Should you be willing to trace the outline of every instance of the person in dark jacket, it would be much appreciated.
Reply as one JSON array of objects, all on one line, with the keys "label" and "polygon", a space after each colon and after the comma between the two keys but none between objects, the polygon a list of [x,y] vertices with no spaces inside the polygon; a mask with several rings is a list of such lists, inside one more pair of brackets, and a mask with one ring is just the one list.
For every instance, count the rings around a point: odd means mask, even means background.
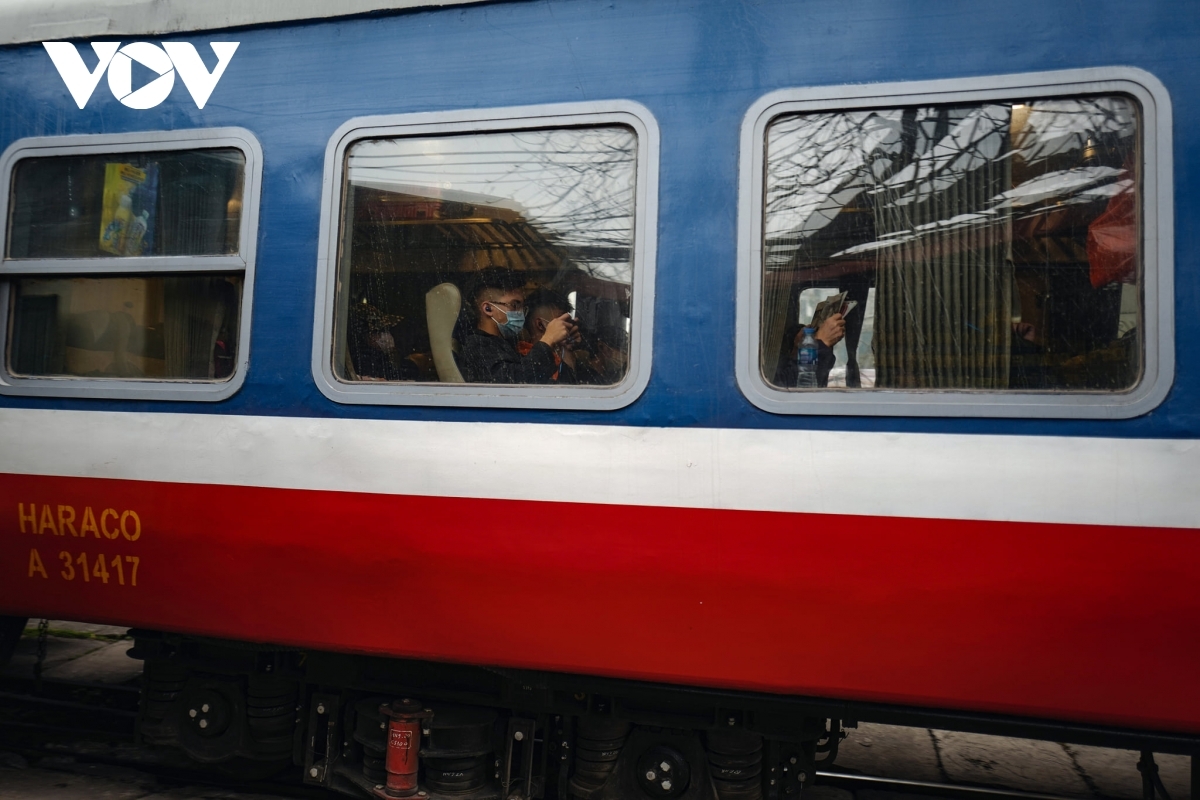
[{"label": "person in dark jacket", "polygon": [[[833,347],[845,337],[845,322],[841,314],[832,314],[815,333],[818,348],[817,379],[818,387],[827,387],[829,374],[836,362]],[[803,326],[797,324],[788,327],[785,331],[774,382],[776,386],[788,388],[795,386],[798,378],[798,367],[797,360],[798,350],[803,337]]]},{"label": "person in dark jacket", "polygon": [[[565,314],[571,314],[574,310],[569,300],[558,292],[545,288],[538,288],[528,293],[525,299],[526,317],[524,330],[515,346],[521,354],[529,354],[544,335],[551,322]],[[571,384],[601,384],[607,382],[598,371],[596,363],[603,363],[597,355],[591,353],[591,363],[577,352],[582,339],[578,333],[562,342],[555,352],[556,371],[551,381],[560,385]]]},{"label": "person in dark jacket", "polygon": [[525,324],[524,279],[512,270],[491,266],[477,273],[468,293],[469,310],[475,315],[476,327],[463,337],[460,367],[467,382],[502,384],[551,384],[558,369],[554,352],[559,345],[576,336],[576,327],[568,312],[550,320],[541,336],[524,356],[517,349],[517,337]]}]

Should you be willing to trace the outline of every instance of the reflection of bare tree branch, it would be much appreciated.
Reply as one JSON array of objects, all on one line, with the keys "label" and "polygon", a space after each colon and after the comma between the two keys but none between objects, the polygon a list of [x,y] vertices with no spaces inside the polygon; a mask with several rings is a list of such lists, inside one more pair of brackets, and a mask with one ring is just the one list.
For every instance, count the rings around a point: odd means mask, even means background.
[{"label": "reflection of bare tree branch", "polygon": [[406,138],[365,142],[355,147],[350,158],[351,183],[398,184],[444,188],[481,194],[518,206],[523,217],[549,242],[571,256],[584,271],[609,279],[630,281],[636,178],[636,135],[626,127],[604,127],[506,132],[418,139]]},{"label": "reflection of bare tree branch", "polygon": [[[971,112],[959,109],[956,124],[949,126],[948,107],[896,109],[799,115],[775,121],[767,133],[766,262],[768,270],[784,266],[865,192],[880,191],[900,180],[919,178],[910,195],[898,197],[895,202],[916,202],[926,192],[943,191],[998,151],[1000,139],[1009,136],[1009,106],[979,106]],[[1013,127],[1011,157],[1022,161],[1037,178],[1045,178],[1038,167],[1066,154],[1083,152],[1089,140],[1112,140],[1113,146],[1130,147],[1136,127],[1136,110],[1131,102],[1118,96],[1077,99],[1052,99],[1013,107],[1018,124]],[[1069,175],[1055,191],[1055,202],[1089,201],[1110,193],[1100,188],[1124,176],[1107,169]],[[987,224],[986,218],[961,218],[965,214],[986,214],[994,208],[1014,206],[1026,192],[1019,186],[972,209],[959,208],[944,217],[939,224]],[[882,240],[850,243],[865,249],[890,246],[893,242]],[[910,156],[917,147],[927,154],[915,164]],[[939,115],[946,118],[939,131]]]},{"label": "reflection of bare tree branch", "polygon": [[[1136,148],[1137,110],[1128,98],[1110,97],[1041,100],[1030,104],[916,107],[791,115],[774,121],[766,132],[763,327],[763,370],[773,365],[773,345],[792,316],[797,291],[802,282],[877,281],[879,311],[876,346],[896,338],[897,360],[880,360],[896,379],[926,381],[912,385],[992,386],[1007,380],[1006,343],[1010,283],[1005,267],[1014,222],[1059,212],[1067,206],[1094,203],[1137,188],[1129,158]],[[970,375],[963,371],[967,352],[974,353]],[[899,385],[880,372],[881,384]]]}]

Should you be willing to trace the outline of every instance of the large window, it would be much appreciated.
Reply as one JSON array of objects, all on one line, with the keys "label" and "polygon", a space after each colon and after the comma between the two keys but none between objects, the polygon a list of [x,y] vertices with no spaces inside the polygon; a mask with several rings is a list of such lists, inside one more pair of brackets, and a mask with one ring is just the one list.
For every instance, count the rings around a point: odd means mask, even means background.
[{"label": "large window", "polygon": [[245,375],[255,214],[261,160],[255,140],[243,130],[220,130],[201,133],[52,138],[20,141],[4,154],[3,167],[9,189],[5,214],[4,258],[0,276],[6,319],[3,334],[4,367],[0,390],[22,394],[215,400],[233,393]]},{"label": "large window", "polygon": [[[781,410],[806,410],[804,397],[820,396],[821,411],[881,408],[907,394],[907,405],[891,413],[926,413],[958,403],[961,413],[1078,413],[1082,407],[1137,407],[1160,376],[1157,294],[1162,262],[1147,257],[1146,232],[1159,233],[1148,197],[1156,188],[1146,144],[1153,125],[1134,86],[1090,86],[1001,90],[990,96],[882,101],[879,97],[842,108],[782,107],[758,122],[761,198],[753,304],[757,344],[751,382]],[[806,328],[811,332],[819,356],[802,358]]]},{"label": "large window", "polygon": [[333,147],[341,207],[329,209],[327,288],[314,370],[327,395],[344,402],[482,404],[566,407],[614,407],[631,402],[645,382],[650,263],[647,224],[652,134],[645,117],[622,107],[528,113],[463,124],[457,119],[396,118],[395,124],[351,126]]}]

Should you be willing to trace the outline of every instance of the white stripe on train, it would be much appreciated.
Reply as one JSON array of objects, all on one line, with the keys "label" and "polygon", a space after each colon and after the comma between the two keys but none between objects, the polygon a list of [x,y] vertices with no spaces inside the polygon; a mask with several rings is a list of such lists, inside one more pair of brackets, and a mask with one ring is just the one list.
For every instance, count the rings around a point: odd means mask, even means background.
[{"label": "white stripe on train", "polygon": [[1200,440],[960,435],[353,420],[161,413],[123,413],[0,409],[0,472],[371,493],[934,518],[1200,528]]}]

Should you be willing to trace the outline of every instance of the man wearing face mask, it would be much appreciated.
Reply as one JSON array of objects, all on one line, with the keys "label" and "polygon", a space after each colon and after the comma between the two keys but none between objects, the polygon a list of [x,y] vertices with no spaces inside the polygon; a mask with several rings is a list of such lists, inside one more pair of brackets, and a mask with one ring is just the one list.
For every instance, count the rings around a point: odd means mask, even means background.
[{"label": "man wearing face mask", "polygon": [[569,314],[565,313],[549,321],[540,337],[524,355],[517,350],[517,337],[525,325],[524,279],[512,270],[492,266],[476,274],[469,296],[470,309],[475,315],[476,327],[464,338],[460,365],[467,382],[503,384],[551,384],[558,370],[554,351],[563,343],[576,335],[576,328]]},{"label": "man wearing face mask", "polygon": [[[559,293],[547,288],[539,288],[527,293],[525,300],[526,314],[525,327],[517,344],[518,352],[524,355],[531,353],[534,347],[542,338],[552,322],[565,314],[569,315],[573,309],[568,299]],[[563,341],[555,351],[556,370],[551,382],[561,384],[590,383],[602,383],[595,368],[580,357],[576,351],[580,338],[577,327],[572,335]]]}]

